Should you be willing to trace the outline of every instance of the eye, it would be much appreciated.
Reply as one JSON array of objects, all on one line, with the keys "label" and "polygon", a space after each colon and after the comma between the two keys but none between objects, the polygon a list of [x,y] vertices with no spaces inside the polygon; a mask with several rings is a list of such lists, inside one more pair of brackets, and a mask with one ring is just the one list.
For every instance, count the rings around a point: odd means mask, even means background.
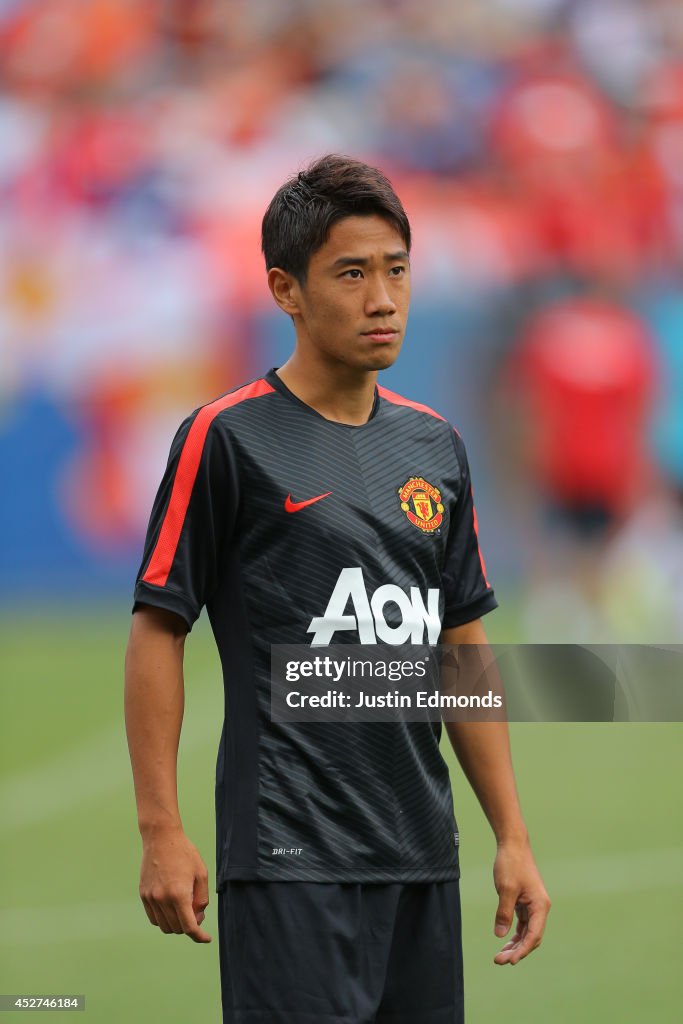
[{"label": "eye", "polygon": [[396,277],[402,276],[406,271],[406,267],[402,265],[391,267],[390,274]]},{"label": "eye", "polygon": [[352,268],[342,273],[342,277],[350,275],[355,275],[350,279],[355,280],[362,278],[362,272],[357,268]]}]

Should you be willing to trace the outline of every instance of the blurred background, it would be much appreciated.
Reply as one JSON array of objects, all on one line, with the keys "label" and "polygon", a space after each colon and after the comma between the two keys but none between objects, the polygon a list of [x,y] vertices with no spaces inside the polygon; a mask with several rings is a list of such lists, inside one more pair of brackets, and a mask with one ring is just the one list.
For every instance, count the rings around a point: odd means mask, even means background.
[{"label": "blurred background", "polygon": [[[293,343],[292,325],[272,304],[258,244],[262,212],[281,181],[327,151],[344,152],[383,167],[403,199],[414,230],[413,299],[404,351],[381,383],[437,409],[459,428],[470,452],[483,550],[502,607],[485,624],[496,641],[678,643],[683,632],[683,6],[676,0],[52,0],[0,0],[0,517],[0,653],[3,681],[1,745],[3,991],[87,991],[91,1020],[218,1019],[217,944],[201,950],[154,933],[136,902],[138,846],[121,711],[121,670],[133,584],[149,510],[177,426],[190,410],[286,359]],[[674,726],[544,726],[513,726],[525,810],[555,903],[556,935],[514,977],[491,967],[494,900],[489,876],[490,838],[453,765],[462,842],[470,1021],[488,1021],[514,1004],[527,1021],[675,1020],[673,885],[680,885],[680,729]],[[211,866],[211,784],[222,713],[219,666],[204,619],[189,644],[187,721],[180,758],[186,824]]]}]

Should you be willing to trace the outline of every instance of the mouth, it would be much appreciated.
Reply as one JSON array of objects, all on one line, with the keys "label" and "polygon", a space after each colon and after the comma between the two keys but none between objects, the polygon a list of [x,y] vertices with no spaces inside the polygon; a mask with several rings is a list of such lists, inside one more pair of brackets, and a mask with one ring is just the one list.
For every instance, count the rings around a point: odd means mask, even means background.
[{"label": "mouth", "polygon": [[364,336],[369,338],[376,343],[385,344],[395,341],[399,336],[399,330],[392,328],[377,328],[370,331],[362,332]]}]

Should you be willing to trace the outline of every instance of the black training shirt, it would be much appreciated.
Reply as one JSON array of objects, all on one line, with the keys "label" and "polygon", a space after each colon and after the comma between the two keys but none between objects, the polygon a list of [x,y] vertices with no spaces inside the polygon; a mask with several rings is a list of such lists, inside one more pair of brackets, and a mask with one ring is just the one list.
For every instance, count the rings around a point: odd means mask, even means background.
[{"label": "black training shirt", "polygon": [[448,770],[439,750],[440,725],[428,722],[354,723],[276,723],[270,717],[270,644],[437,644],[440,630],[474,620],[497,606],[480,551],[467,455],[460,434],[436,412],[377,386],[370,420],[358,426],[329,421],[295,396],[273,370],[195,411],[179,426],[153,507],[135,590],[135,608],[147,603],[179,613],[191,628],[205,604],[223,666],[226,711],[216,769],[217,889],[230,879],[385,882],[446,880],[459,877],[458,842]]}]

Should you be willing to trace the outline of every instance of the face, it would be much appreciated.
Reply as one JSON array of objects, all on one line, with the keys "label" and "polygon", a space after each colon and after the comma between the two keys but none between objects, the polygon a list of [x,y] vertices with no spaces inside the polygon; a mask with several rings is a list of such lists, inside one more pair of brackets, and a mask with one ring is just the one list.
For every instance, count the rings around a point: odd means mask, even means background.
[{"label": "face", "polygon": [[[391,224],[378,215],[347,217],[335,223],[325,244],[311,257],[306,283],[302,286],[289,275],[283,275],[280,294],[271,279],[271,287],[279,305],[294,318],[299,346],[303,351],[311,348],[328,363],[337,362],[356,369],[379,370],[391,366],[397,357],[404,337],[410,298],[410,266],[404,240]],[[271,271],[271,275],[282,275],[282,271]]]}]

